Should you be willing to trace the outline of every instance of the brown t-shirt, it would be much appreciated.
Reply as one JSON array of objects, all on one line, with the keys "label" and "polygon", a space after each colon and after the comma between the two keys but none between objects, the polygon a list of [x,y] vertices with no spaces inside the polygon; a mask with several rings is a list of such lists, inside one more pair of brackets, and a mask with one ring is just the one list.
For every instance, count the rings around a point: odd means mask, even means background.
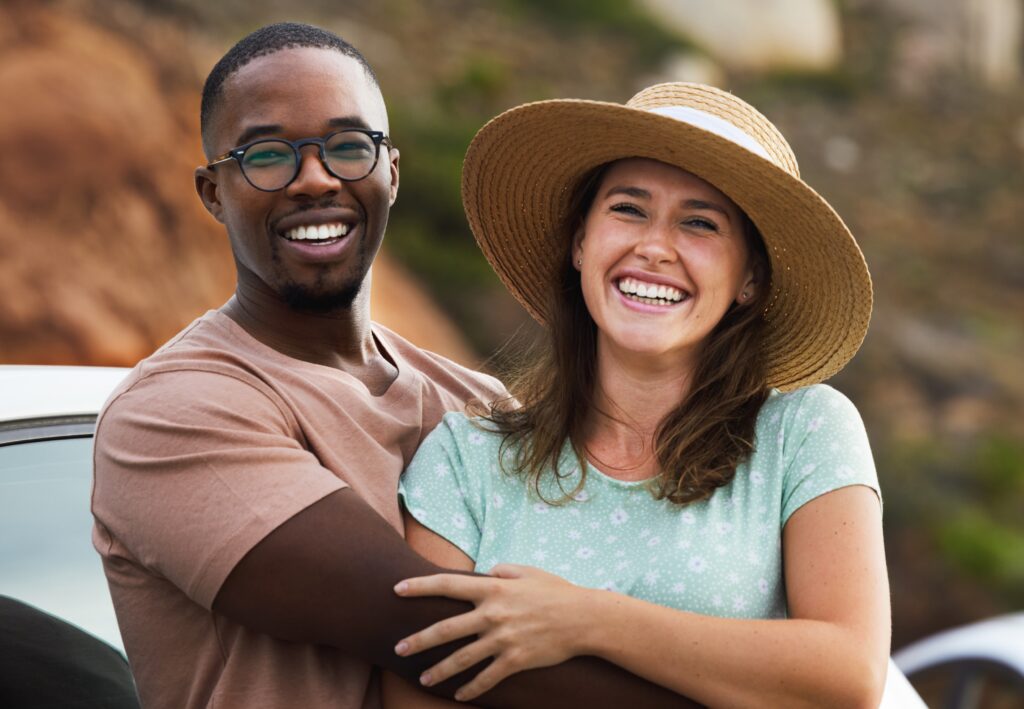
[{"label": "brown t-shirt", "polygon": [[257,341],[226,315],[212,310],[135,368],[109,400],[99,419],[95,446],[94,545],[101,554],[122,633],[142,701],[145,707],[376,707],[380,700],[369,664],[326,647],[282,642],[240,626],[210,610],[223,581],[245,554],[283,522],[334,491],[349,486],[400,531],[402,526],[396,493],[399,476],[423,438],[448,410],[462,409],[469,400],[491,401],[506,394],[498,381],[420,349],[379,325],[372,325],[378,343],[400,371],[386,392],[374,397],[358,379],[336,369],[293,359]]}]

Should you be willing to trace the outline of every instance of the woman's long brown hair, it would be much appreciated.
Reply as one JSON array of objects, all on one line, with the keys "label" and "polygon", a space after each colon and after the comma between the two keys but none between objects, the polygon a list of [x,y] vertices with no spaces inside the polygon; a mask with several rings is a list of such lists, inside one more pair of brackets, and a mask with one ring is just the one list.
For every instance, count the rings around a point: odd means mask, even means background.
[{"label": "woman's long brown hair", "polygon": [[[510,391],[520,406],[493,405],[487,415],[488,428],[504,434],[500,459],[506,471],[523,476],[535,494],[553,504],[564,502],[583,487],[587,469],[584,442],[584,429],[588,412],[597,411],[594,392],[597,351],[597,329],[583,299],[579,272],[571,265],[572,241],[595,198],[607,165],[594,170],[580,182],[560,230],[564,246],[557,278],[552,285],[546,337],[514,367],[510,380]],[[753,452],[756,417],[768,394],[762,349],[765,323],[762,315],[770,284],[770,266],[762,238],[744,213],[744,235],[759,288],[750,302],[732,306],[708,337],[686,398],[662,420],[655,434],[654,450],[661,472],[650,484],[652,495],[682,505],[707,498],[718,488],[733,480],[737,466]],[[582,474],[570,490],[564,480],[575,477],[575,465],[564,471],[559,464],[567,440],[570,444]],[[550,500],[541,492],[541,480],[551,474],[563,496]]]}]

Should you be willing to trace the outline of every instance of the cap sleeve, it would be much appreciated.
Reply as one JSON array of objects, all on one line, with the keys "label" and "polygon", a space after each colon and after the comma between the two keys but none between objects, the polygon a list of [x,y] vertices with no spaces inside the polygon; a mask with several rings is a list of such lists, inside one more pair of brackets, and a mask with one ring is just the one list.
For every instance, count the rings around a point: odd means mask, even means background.
[{"label": "cap sleeve", "polygon": [[795,511],[808,502],[824,494],[847,486],[862,485],[869,487],[881,498],[876,471],[863,422],[852,402],[840,392],[826,385],[816,385],[803,390],[793,415],[785,417],[785,430],[780,438],[784,442],[783,451],[785,470],[783,482],[782,521],[783,526]]},{"label": "cap sleeve", "polygon": [[445,415],[440,424],[425,438],[399,482],[399,496],[408,511],[418,522],[455,545],[474,560],[478,557],[484,524],[486,490],[489,484],[488,475],[496,463],[500,437],[496,434],[482,430],[462,413],[450,413]]}]

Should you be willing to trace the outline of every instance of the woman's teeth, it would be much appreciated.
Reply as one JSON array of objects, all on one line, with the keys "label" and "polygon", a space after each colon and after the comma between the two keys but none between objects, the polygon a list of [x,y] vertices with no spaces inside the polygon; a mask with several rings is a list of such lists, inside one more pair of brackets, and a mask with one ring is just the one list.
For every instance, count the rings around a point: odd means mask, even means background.
[{"label": "woman's teeth", "polygon": [[350,227],[346,224],[341,223],[320,225],[300,226],[288,230],[284,235],[288,240],[300,240],[323,241],[338,238],[347,235]]},{"label": "woman's teeth", "polygon": [[627,276],[616,283],[619,291],[632,300],[648,304],[661,305],[670,305],[680,302],[686,298],[688,294],[673,287],[644,282]]}]

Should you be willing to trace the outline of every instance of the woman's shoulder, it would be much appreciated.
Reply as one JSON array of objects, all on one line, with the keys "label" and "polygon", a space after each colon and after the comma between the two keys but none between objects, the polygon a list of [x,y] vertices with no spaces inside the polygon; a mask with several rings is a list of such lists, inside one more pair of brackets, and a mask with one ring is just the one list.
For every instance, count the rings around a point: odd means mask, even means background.
[{"label": "woman's shoulder", "polygon": [[771,390],[758,415],[758,425],[766,423],[777,424],[790,420],[794,417],[815,416],[828,412],[843,415],[857,415],[855,406],[845,394],[826,384],[819,383],[784,392],[776,389]]}]

